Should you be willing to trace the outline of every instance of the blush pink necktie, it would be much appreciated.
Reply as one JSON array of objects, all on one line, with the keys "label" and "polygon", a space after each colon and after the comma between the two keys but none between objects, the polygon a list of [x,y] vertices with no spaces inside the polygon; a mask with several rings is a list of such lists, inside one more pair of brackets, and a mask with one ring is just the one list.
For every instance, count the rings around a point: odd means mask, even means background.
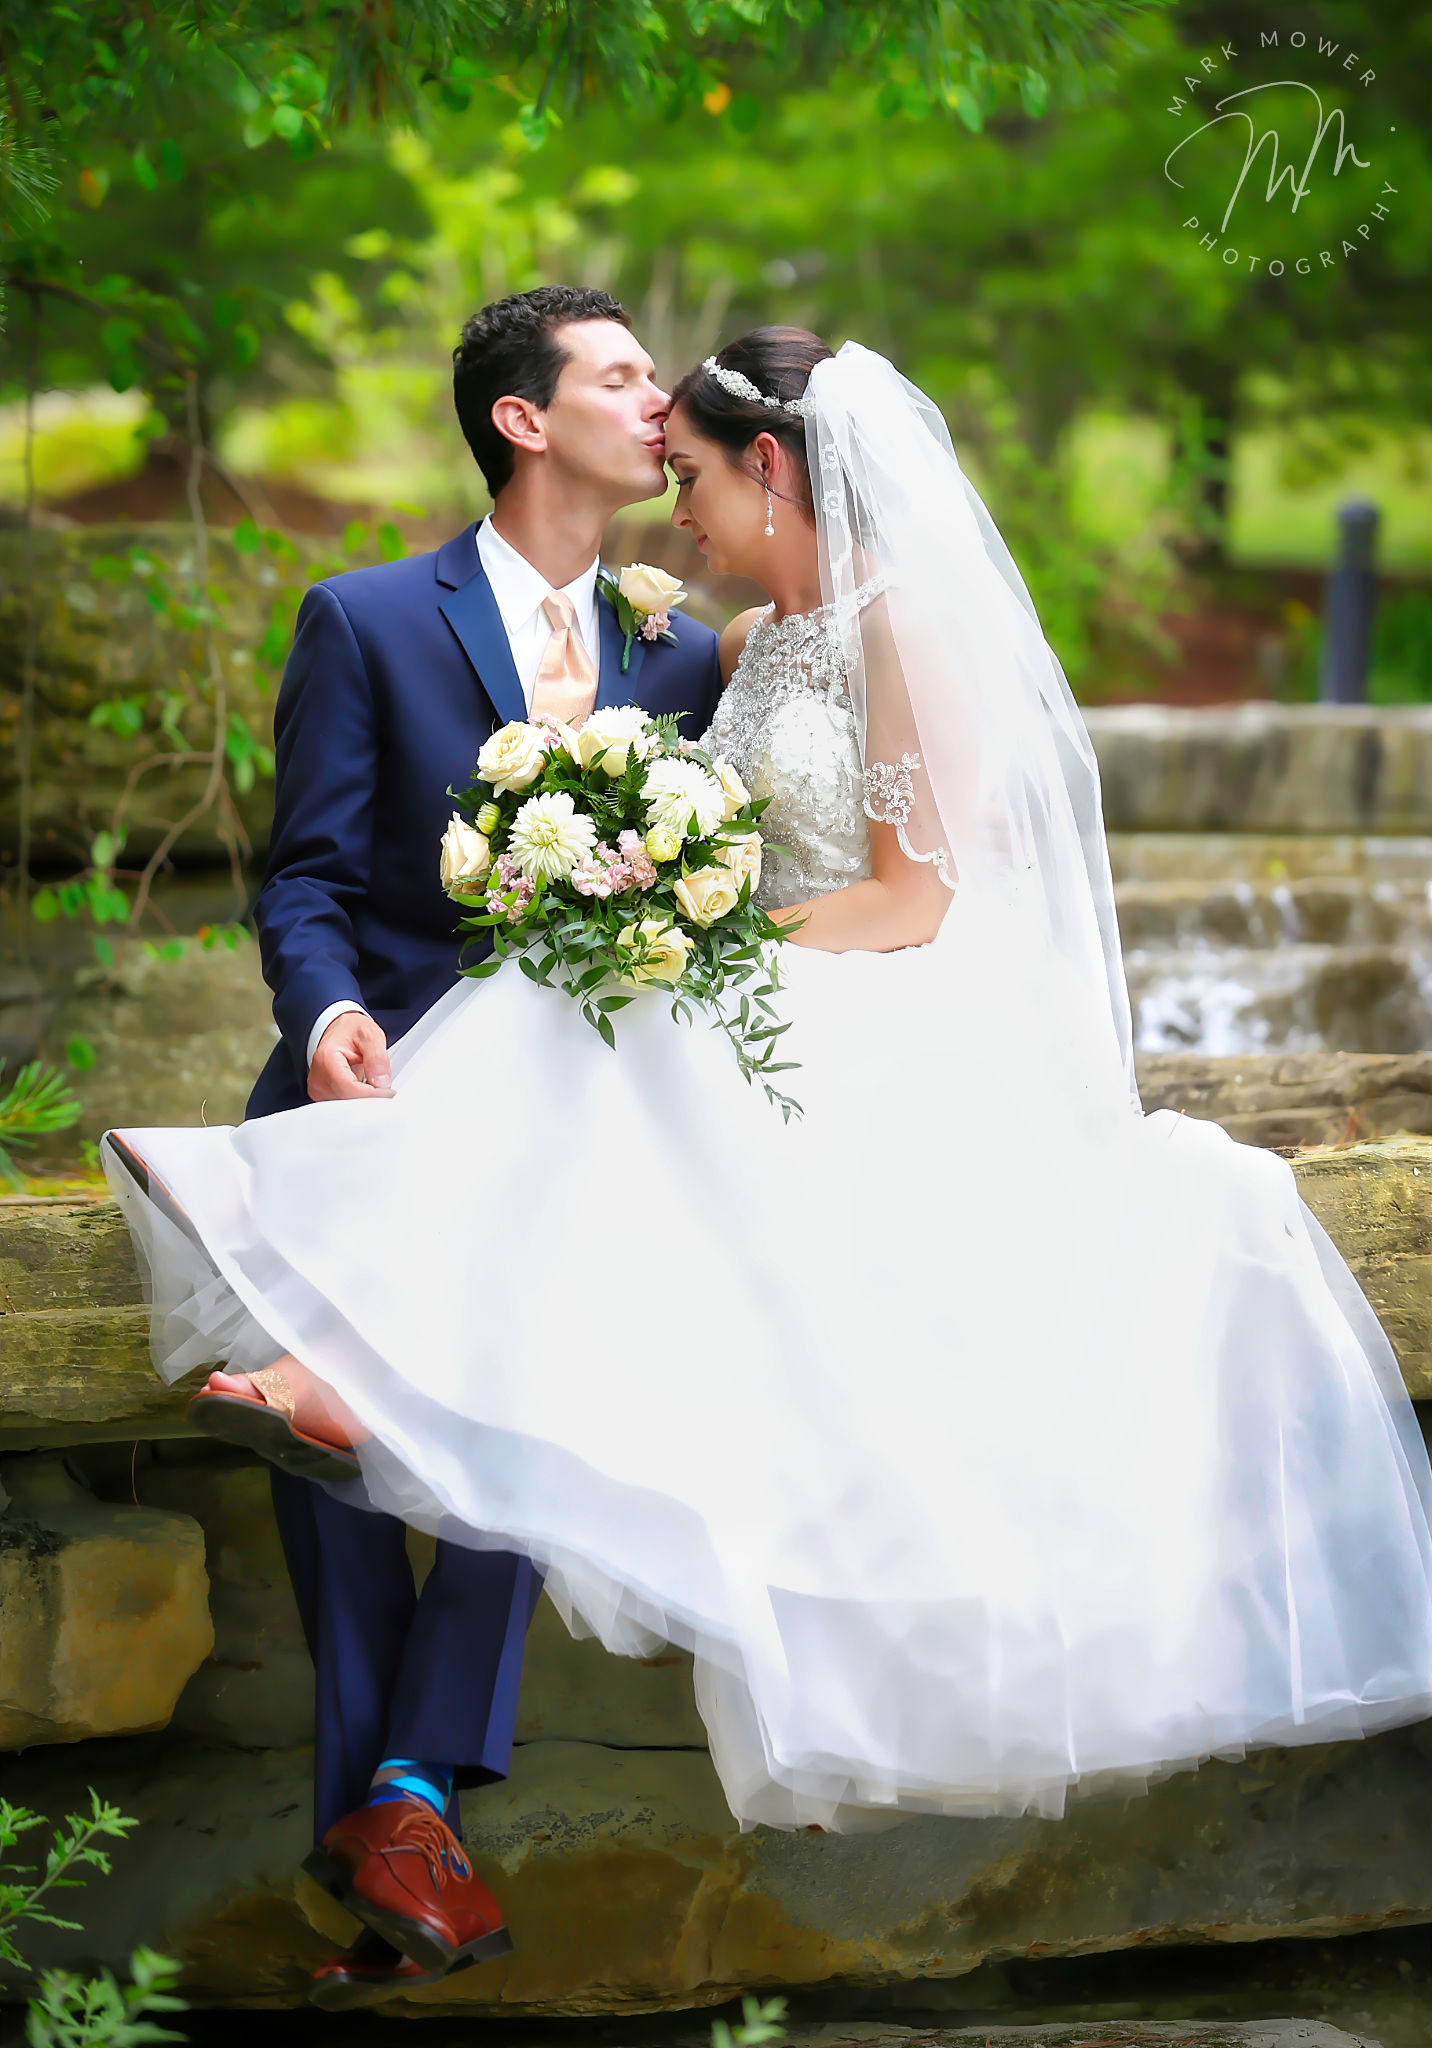
[{"label": "blush pink necktie", "polygon": [[568,597],[554,590],[542,602],[542,608],[553,629],[534,679],[530,716],[547,715],[578,725],[593,712],[597,689],[596,671],[575,623],[574,606]]}]

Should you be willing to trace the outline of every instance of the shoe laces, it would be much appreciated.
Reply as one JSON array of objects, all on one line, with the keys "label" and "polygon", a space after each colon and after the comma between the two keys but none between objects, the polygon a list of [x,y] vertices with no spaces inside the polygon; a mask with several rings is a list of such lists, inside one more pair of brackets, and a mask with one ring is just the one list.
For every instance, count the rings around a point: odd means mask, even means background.
[{"label": "shoe laces", "polygon": [[455,1876],[467,1881],[472,1875],[471,1867],[460,1844],[450,1827],[430,1806],[414,1801],[410,1810],[403,1814],[394,1830],[390,1845],[410,1849],[424,1856],[435,1886],[440,1883],[443,1865]]}]

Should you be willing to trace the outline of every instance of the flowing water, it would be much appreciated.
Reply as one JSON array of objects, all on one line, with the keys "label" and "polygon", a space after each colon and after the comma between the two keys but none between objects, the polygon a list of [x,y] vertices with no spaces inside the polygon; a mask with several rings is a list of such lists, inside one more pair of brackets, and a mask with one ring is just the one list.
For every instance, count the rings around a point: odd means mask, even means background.
[{"label": "flowing water", "polygon": [[1432,1047],[1432,839],[1290,838],[1152,834],[1116,836],[1109,843],[1138,1050],[1219,1054],[1294,1051],[1410,1052]]}]

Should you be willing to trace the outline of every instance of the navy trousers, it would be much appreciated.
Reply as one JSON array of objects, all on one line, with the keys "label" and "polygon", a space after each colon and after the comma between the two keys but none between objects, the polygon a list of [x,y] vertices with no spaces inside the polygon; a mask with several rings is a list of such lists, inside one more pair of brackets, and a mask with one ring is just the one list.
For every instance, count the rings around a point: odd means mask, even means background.
[{"label": "navy trousers", "polygon": [[[398,1518],[341,1502],[324,1488],[273,1467],[272,1490],[278,1528],[315,1672],[314,1839],[363,1802],[380,1761],[388,1755],[422,1759],[454,1767],[457,1785],[492,1782],[508,1772],[527,1629],[542,1589],[542,1574],[527,1557],[438,1541],[434,1566],[418,1591],[407,1553],[405,1525]],[[308,1100],[296,1081],[287,1048],[279,1045],[246,1106],[249,1118],[295,1107]],[[457,1827],[455,1794],[447,1818]]]}]

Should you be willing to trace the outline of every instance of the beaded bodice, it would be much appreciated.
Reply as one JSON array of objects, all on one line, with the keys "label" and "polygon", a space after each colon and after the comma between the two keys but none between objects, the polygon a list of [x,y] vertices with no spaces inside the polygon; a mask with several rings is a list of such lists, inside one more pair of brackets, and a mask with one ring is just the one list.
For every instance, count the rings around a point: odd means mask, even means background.
[{"label": "beaded bodice", "polygon": [[[769,604],[753,626],[701,746],[731,763],[755,798],[770,798],[759,828],[768,844],[757,898],[768,909],[796,903],[869,876],[871,869],[864,782],[855,719],[847,687],[835,604],[772,621]],[[845,603],[860,608],[884,587],[883,576],[863,584]],[[788,850],[771,851],[770,841]]]}]

